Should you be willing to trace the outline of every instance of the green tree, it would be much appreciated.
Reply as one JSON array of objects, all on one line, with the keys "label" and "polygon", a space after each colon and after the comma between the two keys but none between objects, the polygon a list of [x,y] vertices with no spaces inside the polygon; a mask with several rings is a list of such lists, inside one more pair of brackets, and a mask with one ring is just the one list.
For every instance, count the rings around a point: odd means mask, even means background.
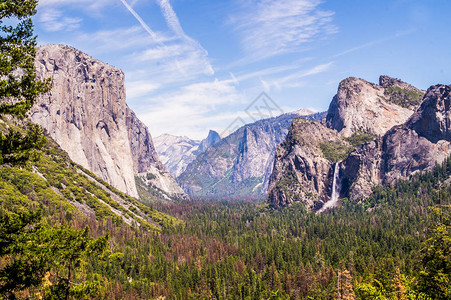
[{"label": "green tree", "polygon": [[[436,225],[431,231],[431,236],[425,243],[424,247],[421,252],[421,269],[418,280],[418,285],[419,291],[434,299],[451,299],[451,226],[450,221],[447,217],[443,223]],[[442,215],[442,211],[437,212]]]},{"label": "green tree", "polygon": [[[4,0],[0,4],[0,116],[8,115],[19,120],[24,119],[28,110],[32,107],[38,95],[50,91],[50,80],[38,81],[34,65],[36,50],[36,38],[33,34],[33,24],[31,18],[36,12],[37,0]],[[43,147],[44,139],[42,133],[38,126],[28,124],[24,130],[9,127],[5,137],[4,132],[0,132],[0,163],[23,163],[30,159],[36,158],[36,149]],[[5,22],[18,24],[14,25],[5,25]]]},{"label": "green tree", "polygon": [[0,269],[0,295],[4,295],[8,298],[14,299],[15,292],[23,290],[32,286],[36,286],[40,285],[44,276],[48,269],[47,261],[41,254],[38,240],[39,232],[41,228],[39,224],[41,217],[41,212],[25,212],[17,214],[7,212],[0,208],[0,257],[2,261],[2,266]]},{"label": "green tree", "polygon": [[46,235],[46,239],[49,243],[46,249],[50,254],[51,264],[49,280],[52,283],[46,287],[44,299],[69,299],[71,296],[78,299],[90,296],[94,296],[98,289],[100,283],[94,280],[90,281],[78,278],[76,271],[83,268],[83,263],[86,263],[88,258],[93,256],[97,257],[105,251],[108,239],[108,235],[102,236],[96,239],[89,238],[89,228],[87,227],[81,230],[76,230],[67,226],[51,228]]},{"label": "green tree", "polygon": [[90,257],[97,257],[106,250],[108,235],[94,239],[89,236],[89,227],[79,230],[66,226],[50,227],[43,224],[40,212],[26,212],[18,214],[0,210],[0,257],[2,264],[0,271],[0,295],[4,295],[9,299],[15,299],[16,295],[22,291],[31,287],[38,287],[42,285],[43,281],[47,280],[49,284],[43,289],[45,299],[68,299],[72,297],[78,299],[93,295],[98,291],[99,283],[94,280],[88,281],[84,277],[78,278],[77,273]]},{"label": "green tree", "polygon": [[[37,96],[49,90],[49,81],[38,81],[34,67],[34,63],[36,52],[36,38],[33,34],[33,24],[31,18],[36,12],[37,0],[5,0],[0,5],[0,75],[2,79],[0,82],[0,114],[7,114],[16,116],[21,118],[25,117],[26,113],[33,105]],[[17,26],[4,25],[4,20],[18,19]]]}]

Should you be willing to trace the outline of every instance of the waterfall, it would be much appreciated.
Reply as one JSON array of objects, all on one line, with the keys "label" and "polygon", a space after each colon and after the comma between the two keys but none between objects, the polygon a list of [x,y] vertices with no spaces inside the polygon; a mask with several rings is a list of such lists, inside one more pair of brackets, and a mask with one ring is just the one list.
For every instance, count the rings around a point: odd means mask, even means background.
[{"label": "waterfall", "polygon": [[330,200],[326,202],[323,206],[318,212],[320,213],[330,208],[336,207],[338,203],[340,191],[339,172],[339,162],[335,163],[333,178],[332,189],[331,197],[330,195]]}]

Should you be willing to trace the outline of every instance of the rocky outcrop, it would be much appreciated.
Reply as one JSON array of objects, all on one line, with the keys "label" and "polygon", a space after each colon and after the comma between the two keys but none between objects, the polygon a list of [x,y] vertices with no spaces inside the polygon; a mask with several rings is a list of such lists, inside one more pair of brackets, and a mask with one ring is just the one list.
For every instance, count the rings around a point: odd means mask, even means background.
[{"label": "rocky outcrop", "polygon": [[197,155],[205,151],[210,147],[218,143],[221,139],[220,135],[215,131],[214,130],[210,130],[208,135],[207,138],[206,138],[200,142],[197,153],[195,154]]},{"label": "rocky outcrop", "polygon": [[317,122],[298,118],[293,121],[286,139],[277,149],[274,167],[270,180],[268,192],[268,201],[272,207],[277,207],[289,205],[293,202],[302,202],[308,209],[319,208],[322,204],[328,200],[332,191],[333,171],[336,160],[346,155],[350,145],[336,130],[329,129]]},{"label": "rocky outcrop", "polygon": [[387,101],[408,109],[415,111],[421,102],[425,93],[425,91],[417,88],[409,84],[398,79],[393,78],[388,76],[382,75],[379,79],[379,85],[385,89],[383,94],[387,97]]},{"label": "rocky outcrop", "polygon": [[[42,126],[55,141],[68,153],[72,160],[88,169],[101,178],[120,190],[134,197],[138,197],[135,181],[135,174],[155,169],[164,174],[164,168],[157,156],[153,146],[151,137],[147,129],[127,106],[124,81],[124,73],[120,70],[97,60],[71,47],[59,45],[48,45],[37,49],[36,64],[37,73],[40,78],[51,78],[53,85],[52,90],[39,98],[30,113],[32,121]],[[175,192],[168,189],[169,194]]]},{"label": "rocky outcrop", "polygon": [[412,115],[424,92],[413,87],[399,80],[384,76],[380,76],[380,85],[373,84],[361,79],[351,77],[344,80],[340,84],[336,95],[331,102],[326,119],[325,124],[328,128],[334,129],[340,132],[344,137],[349,137],[357,133],[368,133],[380,136],[384,134],[394,126],[402,124]]},{"label": "rocky outcrop", "polygon": [[[413,172],[427,168],[447,155],[443,145],[431,144],[432,137],[441,137],[436,128],[444,128],[446,123],[443,112],[434,118],[429,105],[419,107],[423,113],[413,111],[417,109],[424,92],[402,81],[386,76],[381,76],[378,85],[353,77],[345,79],[340,83],[337,94],[332,101],[323,124],[329,128],[314,123],[310,124],[296,120],[292,126],[286,140],[278,149],[269,187],[268,200],[272,207],[284,206],[296,201],[302,201],[308,209],[317,209],[322,207],[324,203],[331,201],[332,183],[336,179],[335,196],[348,197],[354,200],[368,196],[375,185],[390,183],[399,178],[406,178]],[[423,132],[422,136],[429,134],[429,141],[419,137],[419,132]],[[427,99],[438,93],[428,91]],[[417,132],[410,128],[421,127]],[[436,121],[427,120],[432,118]]]},{"label": "rocky outcrop", "polygon": [[342,164],[340,175],[343,179],[342,196],[355,200],[366,198],[371,192],[373,186],[380,184],[390,184],[399,179],[406,179],[415,172],[432,169],[436,163],[440,163],[451,154],[451,98],[450,94],[451,86],[437,85],[429,88],[420,107],[405,124],[393,128],[383,136],[372,142],[366,144],[352,152]]},{"label": "rocky outcrop", "polygon": [[141,182],[145,183],[146,185],[154,187],[172,196],[179,198],[186,199],[187,196],[177,183],[172,175],[168,173],[160,160],[156,151],[150,134],[147,127],[138,119],[133,111],[127,106],[126,110],[128,134],[129,134],[131,152],[133,161],[134,174],[141,177]]},{"label": "rocky outcrop", "polygon": [[201,141],[189,139],[188,137],[182,137],[164,134],[155,138],[155,146],[161,160],[171,174],[175,177],[177,177],[182,174],[190,163],[195,160],[198,155],[217,143],[222,139],[216,131],[210,130],[207,138]]},{"label": "rocky outcrop", "polygon": [[308,114],[307,118],[314,113],[302,110],[297,112],[282,115],[278,117],[259,121],[242,127],[209,148],[188,165],[185,171],[177,178],[178,182],[187,193],[196,197],[225,198],[243,197],[254,198],[264,198],[268,189],[269,179],[272,169],[277,145],[283,141],[294,118]]}]

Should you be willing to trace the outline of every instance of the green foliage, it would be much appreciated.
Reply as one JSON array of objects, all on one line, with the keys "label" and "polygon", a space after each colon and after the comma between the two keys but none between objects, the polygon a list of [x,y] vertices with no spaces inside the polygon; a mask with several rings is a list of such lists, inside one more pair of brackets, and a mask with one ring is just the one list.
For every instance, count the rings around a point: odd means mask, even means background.
[{"label": "green foliage", "polygon": [[404,89],[400,87],[396,86],[392,86],[385,89],[384,94],[390,97],[389,101],[393,103],[406,108],[410,108],[418,106],[421,102],[425,93],[421,91],[417,91],[413,89]]},{"label": "green foliage", "polygon": [[[0,115],[10,115],[14,118],[24,119],[27,111],[34,105],[37,96],[50,90],[50,80],[41,81],[37,80],[34,64],[36,52],[36,39],[33,35],[33,25],[30,17],[36,13],[37,0],[12,1],[8,0],[0,3]],[[23,128],[9,127],[0,131],[0,163],[23,164],[30,160],[37,160],[39,149],[43,146],[45,139],[39,127],[35,125],[28,124]],[[16,26],[4,25],[5,19],[18,21]]]},{"label": "green foliage", "polygon": [[95,296],[99,288],[100,283],[95,281],[87,281],[82,278],[77,278],[77,271],[82,268],[88,257],[97,257],[106,250],[108,235],[93,239],[89,237],[89,228],[87,227],[81,230],[76,230],[67,226],[59,226],[47,230],[45,238],[49,243],[45,245],[45,250],[51,253],[51,262],[50,275],[47,279],[52,283],[43,288],[44,295],[44,299],[69,299],[69,296],[79,299],[89,296]]},{"label": "green foliage", "polygon": [[356,132],[358,133],[354,133],[351,137],[344,138],[348,141],[347,142],[351,144],[353,148],[356,148],[362,145],[367,142],[374,140],[376,137],[375,135],[368,133],[360,132]]},{"label": "green foliage", "polygon": [[343,160],[348,156],[351,151],[365,143],[374,139],[376,136],[372,134],[368,133],[360,132],[356,132],[350,137],[344,138],[349,144],[343,143],[345,142],[335,141],[323,142],[319,144],[319,146],[325,158],[334,163]]},{"label": "green foliage", "polygon": [[[427,299],[426,291],[417,291],[416,278],[420,278],[422,241],[427,240],[429,224],[437,221],[440,217],[429,213],[427,207],[439,204],[438,183],[451,175],[451,162],[447,161],[430,172],[376,192],[369,201],[358,204],[349,202],[325,215],[306,212],[300,204],[281,210],[271,210],[259,203],[245,202],[180,202],[172,204],[156,204],[151,209],[96,178],[106,189],[101,188],[83,174],[95,175],[69,161],[66,155],[49,140],[41,159],[36,163],[37,169],[47,180],[30,171],[11,167],[0,169],[0,192],[1,206],[10,211],[22,211],[41,207],[46,223],[52,223],[55,228],[38,235],[45,245],[51,238],[55,245],[73,243],[89,254],[89,247],[83,247],[86,236],[83,229],[88,223],[93,237],[100,237],[109,232],[111,250],[102,255],[81,255],[73,260],[74,284],[70,288],[70,297],[78,299],[84,297],[112,299],[154,299],[162,296],[168,299],[281,299],[332,299],[337,291],[337,274],[348,268],[353,279],[351,283],[357,299],[392,299],[397,285],[394,274],[400,269],[407,299]],[[82,217],[74,210],[69,218],[64,212],[71,206],[65,198],[54,193],[55,199],[51,197],[52,187],[70,192],[76,198],[81,194],[81,203],[86,203],[87,195],[93,194],[92,200],[107,199],[114,205],[113,195],[120,197],[133,210],[152,217],[162,228],[160,233],[133,228],[123,223],[115,223],[111,216]],[[43,296],[65,297],[67,292],[68,264],[67,246],[53,251],[62,259],[54,264],[60,278],[51,270],[39,273],[45,275],[39,289]],[[441,190],[443,206],[448,205],[450,190],[447,186]],[[79,239],[74,237],[67,225],[77,228]]]},{"label": "green foliage", "polygon": [[6,136],[0,131],[0,164],[4,163],[17,164],[24,164],[28,161],[32,160],[34,161],[38,160],[40,153],[39,149],[41,149],[46,140],[39,126],[31,123],[26,130],[26,131],[13,128],[10,128]]},{"label": "green foliage", "polygon": [[[36,39],[33,35],[33,24],[30,17],[36,13],[37,0],[10,1],[12,0],[4,1],[0,4],[0,77],[0,114],[8,114],[23,118],[28,110],[32,107],[37,96],[48,91],[50,87],[50,80],[38,81],[36,78],[36,73],[34,69],[34,61],[36,53]],[[4,18],[16,18],[18,21],[16,26],[3,25]]]},{"label": "green foliage", "polygon": [[89,237],[89,228],[77,230],[67,226],[50,227],[41,222],[41,212],[28,212],[17,214],[0,210],[0,257],[3,262],[0,272],[0,294],[12,299],[26,288],[42,286],[44,299],[60,299],[72,296],[83,297],[94,294],[99,283],[89,282],[82,278],[78,278],[77,273],[84,261],[89,257],[97,256],[105,251],[108,235],[93,239]]},{"label": "green foliage", "polygon": [[153,174],[149,172],[146,174],[147,181],[148,180],[152,180],[156,178],[157,177]]},{"label": "green foliage", "polygon": [[419,290],[433,299],[451,299],[451,223],[448,217],[446,218],[445,223],[434,226],[431,231],[431,237],[425,242],[424,247],[421,252],[421,262],[422,268],[419,274],[418,282]]},{"label": "green foliage", "polygon": [[32,286],[36,286],[40,284],[47,268],[45,260],[40,256],[41,252],[37,246],[40,227],[36,226],[41,216],[40,212],[27,212],[16,214],[7,212],[0,208],[0,257],[3,261],[0,267],[0,295],[13,296],[15,291],[22,290]]},{"label": "green foliage", "polygon": [[341,161],[347,157],[349,153],[353,150],[353,148],[346,144],[338,141],[331,141],[327,142],[323,142],[319,144],[320,149],[321,149],[323,154],[326,159],[332,162],[336,162]]}]

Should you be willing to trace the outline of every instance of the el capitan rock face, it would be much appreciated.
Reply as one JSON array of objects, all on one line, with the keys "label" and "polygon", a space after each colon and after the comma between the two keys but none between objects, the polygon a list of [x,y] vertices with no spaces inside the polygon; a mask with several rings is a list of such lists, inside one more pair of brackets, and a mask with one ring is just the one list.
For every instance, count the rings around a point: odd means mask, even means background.
[{"label": "el capitan rock face", "polygon": [[[72,160],[90,170],[97,175],[120,190],[134,197],[138,197],[135,181],[135,176],[142,171],[147,172],[150,168],[159,170],[164,174],[164,168],[155,152],[150,135],[147,129],[127,106],[124,81],[124,73],[120,70],[97,60],[71,47],[60,45],[48,45],[37,49],[36,64],[37,73],[40,78],[51,78],[53,85],[52,90],[39,98],[30,113],[32,121],[42,126],[57,143],[68,153]],[[176,193],[181,192],[180,188],[176,191],[165,191],[169,193]],[[170,179],[175,183],[173,178],[168,174]]]}]

